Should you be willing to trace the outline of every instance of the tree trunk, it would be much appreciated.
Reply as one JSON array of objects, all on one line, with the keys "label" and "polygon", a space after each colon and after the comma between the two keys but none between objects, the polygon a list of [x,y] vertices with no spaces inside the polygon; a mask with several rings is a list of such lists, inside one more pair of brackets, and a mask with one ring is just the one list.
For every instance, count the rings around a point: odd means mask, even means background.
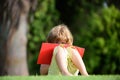
[{"label": "tree trunk", "polygon": [[27,27],[28,27],[27,23],[27,19],[30,7],[30,3],[29,0],[21,0],[22,4],[22,8],[24,9],[21,9],[20,14],[18,27],[14,33],[14,30],[12,30],[13,32],[9,38],[8,42],[7,43],[7,53],[6,62],[5,69],[8,75],[28,75],[29,73],[28,74],[27,59],[27,51],[26,53],[27,49],[26,51],[27,45]]},{"label": "tree trunk", "polygon": [[26,50],[27,46],[27,26],[28,28],[27,22],[28,24],[27,20],[30,9],[31,7],[33,11],[34,10],[35,10],[37,4],[37,0],[0,0],[0,75],[29,75],[27,64],[27,54]]},{"label": "tree trunk", "polygon": [[19,26],[17,30],[12,36],[12,37],[9,42],[7,47],[8,55],[7,53],[6,67],[5,66],[8,75],[28,75],[27,62],[26,48],[27,40],[27,34],[26,36],[27,30],[27,16],[22,14],[20,17],[20,21]]}]

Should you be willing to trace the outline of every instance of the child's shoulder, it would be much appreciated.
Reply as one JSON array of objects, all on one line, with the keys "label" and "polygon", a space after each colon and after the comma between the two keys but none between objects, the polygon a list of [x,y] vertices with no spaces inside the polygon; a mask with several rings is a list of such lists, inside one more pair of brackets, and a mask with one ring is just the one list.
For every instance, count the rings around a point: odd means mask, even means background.
[{"label": "child's shoulder", "polygon": [[61,50],[65,48],[64,44],[60,44],[58,45],[53,49],[56,50]]},{"label": "child's shoulder", "polygon": [[65,49],[70,48],[74,50],[76,50],[75,46],[67,44],[61,44],[57,45],[54,49],[63,49],[64,48]]}]

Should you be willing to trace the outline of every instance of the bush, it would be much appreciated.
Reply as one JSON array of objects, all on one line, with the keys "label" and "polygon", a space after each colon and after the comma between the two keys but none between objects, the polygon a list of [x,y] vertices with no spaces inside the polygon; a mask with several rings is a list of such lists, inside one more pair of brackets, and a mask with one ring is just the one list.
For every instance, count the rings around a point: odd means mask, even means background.
[{"label": "bush", "polygon": [[119,65],[120,61],[119,55],[120,57],[120,45],[119,41],[120,35],[120,11],[118,10],[113,6],[112,6],[108,8],[102,8],[102,9],[92,13],[90,15],[86,20],[87,23],[78,30],[80,31],[76,34],[75,35],[75,44],[86,48],[85,55],[84,54],[84,59],[88,72],[94,74],[118,74],[120,73],[120,69]]},{"label": "bush", "polygon": [[[38,6],[36,11],[34,15],[33,14],[34,19],[32,23],[30,24],[28,38],[28,58],[30,74],[39,74],[39,65],[36,64],[39,51],[42,41],[43,43],[46,39],[46,36],[48,32],[54,25],[58,23],[58,19],[62,19],[66,24],[67,25],[68,25],[72,32],[74,37],[74,45],[85,47],[85,54],[83,58],[87,69],[89,74],[118,74],[120,73],[120,69],[119,65],[120,61],[119,55],[120,57],[120,45],[119,41],[120,35],[120,11],[113,6],[107,8],[103,7],[101,9],[101,6],[103,2],[100,1],[100,6],[94,7],[96,6],[93,1],[92,6],[89,2],[89,1],[83,5],[80,5],[84,3],[78,1],[76,5],[76,1],[73,0],[67,1],[66,0],[63,6],[60,6],[64,3],[60,3],[60,0],[58,0],[57,5],[60,9],[61,18],[59,18],[58,12],[56,11],[55,6],[55,1],[57,0],[38,0]],[[73,10],[70,9],[73,8]]]}]

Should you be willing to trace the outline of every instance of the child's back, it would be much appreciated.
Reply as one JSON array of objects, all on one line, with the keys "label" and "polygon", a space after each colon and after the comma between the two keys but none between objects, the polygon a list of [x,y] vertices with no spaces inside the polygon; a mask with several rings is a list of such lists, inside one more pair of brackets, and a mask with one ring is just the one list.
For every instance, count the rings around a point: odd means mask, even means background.
[{"label": "child's back", "polygon": [[65,62],[66,64],[67,62],[67,68],[69,72],[73,75],[78,75],[79,70],[77,68],[73,63],[71,57],[72,59],[72,54],[71,53],[73,48],[71,46],[65,47],[62,45],[63,46],[60,45],[58,46],[56,46],[54,50],[52,60],[49,68],[48,75],[62,75],[62,74],[59,68],[57,63],[56,62],[56,57],[55,57],[58,52],[59,54],[60,49],[61,50],[64,52],[60,54],[63,55],[67,58],[64,59],[66,59]]}]

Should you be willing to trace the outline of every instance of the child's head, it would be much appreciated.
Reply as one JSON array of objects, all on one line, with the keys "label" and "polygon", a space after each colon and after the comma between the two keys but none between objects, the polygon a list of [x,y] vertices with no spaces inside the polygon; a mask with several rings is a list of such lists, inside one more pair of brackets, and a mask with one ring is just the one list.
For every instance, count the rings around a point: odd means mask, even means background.
[{"label": "child's head", "polygon": [[62,24],[57,26],[56,26],[53,28],[52,29],[49,33],[47,38],[47,42],[52,43],[59,43],[68,44],[72,44],[73,42],[73,37],[70,31],[66,25]]}]

